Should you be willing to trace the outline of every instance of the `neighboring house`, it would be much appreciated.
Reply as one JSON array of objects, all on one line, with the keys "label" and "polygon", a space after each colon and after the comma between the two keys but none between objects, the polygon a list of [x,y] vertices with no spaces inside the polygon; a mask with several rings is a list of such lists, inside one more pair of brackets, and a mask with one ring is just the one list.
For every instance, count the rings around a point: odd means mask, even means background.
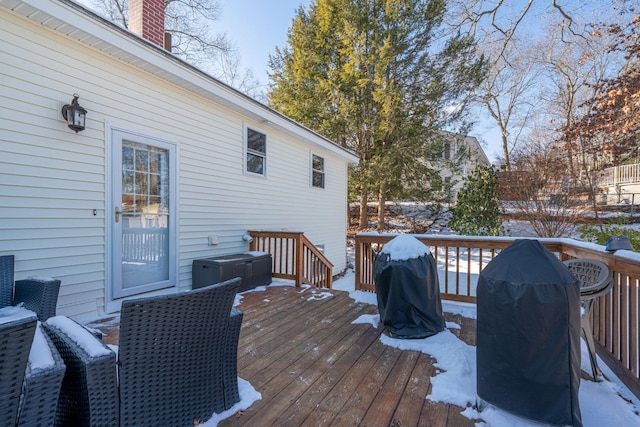
[{"label": "neighboring house", "polygon": [[[149,41],[104,19],[70,0],[0,0],[0,132],[0,254],[15,254],[17,280],[30,275],[58,277],[62,282],[57,313],[72,316],[91,316],[117,311],[125,297],[190,290],[192,260],[246,251],[249,244],[242,238],[248,230],[302,231],[315,244],[320,245],[338,273],[346,267],[347,169],[358,157],[303,126],[192,67],[157,45],[163,43],[162,19],[150,25]],[[76,133],[66,125],[60,110],[78,93],[78,103],[87,110],[85,130]],[[143,249],[145,259],[153,258],[155,267],[126,261],[138,257]],[[161,9],[165,0],[153,0]]]},{"label": "neighboring house", "polygon": [[[596,197],[598,204],[612,204],[635,205],[640,203],[640,163],[622,165],[607,168],[598,172],[597,178],[596,182],[600,192]],[[587,174],[583,173],[580,178]]]},{"label": "neighboring house", "polygon": [[440,170],[440,175],[445,183],[452,183],[450,198],[451,202],[455,202],[457,195],[464,183],[464,178],[470,175],[479,165],[490,166],[491,164],[478,140],[472,136],[466,136],[449,133],[442,133],[444,140],[443,154],[444,164],[451,163],[450,167],[445,167]]}]

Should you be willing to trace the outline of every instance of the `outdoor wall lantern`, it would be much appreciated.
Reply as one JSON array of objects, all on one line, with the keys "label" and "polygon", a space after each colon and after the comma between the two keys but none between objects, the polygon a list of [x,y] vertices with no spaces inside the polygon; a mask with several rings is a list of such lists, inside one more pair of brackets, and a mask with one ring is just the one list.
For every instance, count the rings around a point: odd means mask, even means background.
[{"label": "outdoor wall lantern", "polygon": [[79,95],[74,93],[71,104],[67,104],[62,107],[62,115],[66,120],[69,128],[73,130],[77,133],[85,129],[85,121],[87,110],[78,104]]},{"label": "outdoor wall lantern", "polygon": [[605,249],[609,252],[612,253],[618,250],[633,250],[633,248],[628,237],[623,235],[619,235],[617,236],[610,236],[607,241]]}]

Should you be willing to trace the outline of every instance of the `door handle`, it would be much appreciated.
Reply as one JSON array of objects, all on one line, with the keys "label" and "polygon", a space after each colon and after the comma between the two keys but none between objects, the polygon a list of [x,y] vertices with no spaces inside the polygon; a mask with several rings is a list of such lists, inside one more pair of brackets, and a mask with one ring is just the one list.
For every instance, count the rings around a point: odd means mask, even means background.
[{"label": "door handle", "polygon": [[115,209],[115,222],[118,223],[120,218],[120,211],[119,207],[116,206]]}]

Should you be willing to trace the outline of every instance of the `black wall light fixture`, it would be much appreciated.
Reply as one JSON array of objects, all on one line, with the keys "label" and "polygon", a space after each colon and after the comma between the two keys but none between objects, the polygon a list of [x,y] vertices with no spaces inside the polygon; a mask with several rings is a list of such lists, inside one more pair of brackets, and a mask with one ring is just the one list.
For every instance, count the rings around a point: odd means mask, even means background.
[{"label": "black wall light fixture", "polygon": [[62,107],[62,114],[67,122],[69,128],[73,130],[77,133],[85,129],[85,122],[87,110],[78,104],[79,95],[74,93],[71,104],[67,104]]}]

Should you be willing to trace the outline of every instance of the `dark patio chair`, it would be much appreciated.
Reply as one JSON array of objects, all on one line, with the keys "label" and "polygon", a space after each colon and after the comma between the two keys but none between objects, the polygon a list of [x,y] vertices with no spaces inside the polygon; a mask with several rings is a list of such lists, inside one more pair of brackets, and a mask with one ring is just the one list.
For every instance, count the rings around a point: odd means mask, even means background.
[{"label": "dark patio chair", "polygon": [[116,353],[100,341],[88,330],[74,321],[63,316],[57,316],[49,319],[43,325],[59,352],[66,366],[56,413],[55,426],[118,426],[118,394],[116,368]]},{"label": "dark patio chair", "polygon": [[[70,387],[83,389],[90,398],[102,388],[115,389],[116,397],[107,397],[116,404],[120,426],[168,426],[193,425],[195,420],[205,421],[215,412],[219,413],[232,406],[239,400],[237,388],[237,349],[242,313],[232,309],[234,297],[240,284],[239,278],[180,294],[150,297],[126,301],[122,304],[117,361],[117,387],[115,366],[107,367],[98,376],[108,378],[91,384],[87,375],[81,377],[82,365],[66,363],[72,357],[61,350],[67,369],[63,391],[67,382]],[[81,418],[86,421],[79,424],[73,423],[72,414],[65,414],[57,425],[118,425],[118,421],[109,423],[96,423],[88,415]],[[75,413],[95,410],[86,401],[75,405]],[[64,335],[64,331],[53,329],[54,333]],[[84,337],[88,340],[98,341],[94,336]],[[73,383],[66,377],[75,377]],[[67,395],[63,392],[60,399]]]},{"label": "dark patio chair", "polygon": [[598,296],[604,295],[610,291],[613,283],[613,277],[611,272],[607,265],[597,260],[589,259],[571,259],[563,262],[573,274],[581,283],[580,296],[582,309],[581,316],[581,326],[582,334],[585,339],[589,353],[592,375],[594,381],[599,381],[598,377],[602,374],[598,366],[590,320],[590,316],[593,302]]},{"label": "dark patio chair", "polygon": [[15,426],[19,407],[25,373],[37,322],[36,315],[25,310],[15,310],[9,311],[3,308],[0,313],[0,426]]},{"label": "dark patio chair", "polygon": [[33,343],[25,375],[18,417],[18,427],[48,427],[54,424],[61,386],[65,370],[65,366],[55,346],[39,324],[35,331]]},{"label": "dark patio chair", "polygon": [[14,282],[14,255],[0,256],[0,307],[4,307],[23,303],[24,307],[36,313],[39,320],[44,321],[50,317],[55,316],[58,296],[61,282],[57,279],[38,277],[32,277]]}]

